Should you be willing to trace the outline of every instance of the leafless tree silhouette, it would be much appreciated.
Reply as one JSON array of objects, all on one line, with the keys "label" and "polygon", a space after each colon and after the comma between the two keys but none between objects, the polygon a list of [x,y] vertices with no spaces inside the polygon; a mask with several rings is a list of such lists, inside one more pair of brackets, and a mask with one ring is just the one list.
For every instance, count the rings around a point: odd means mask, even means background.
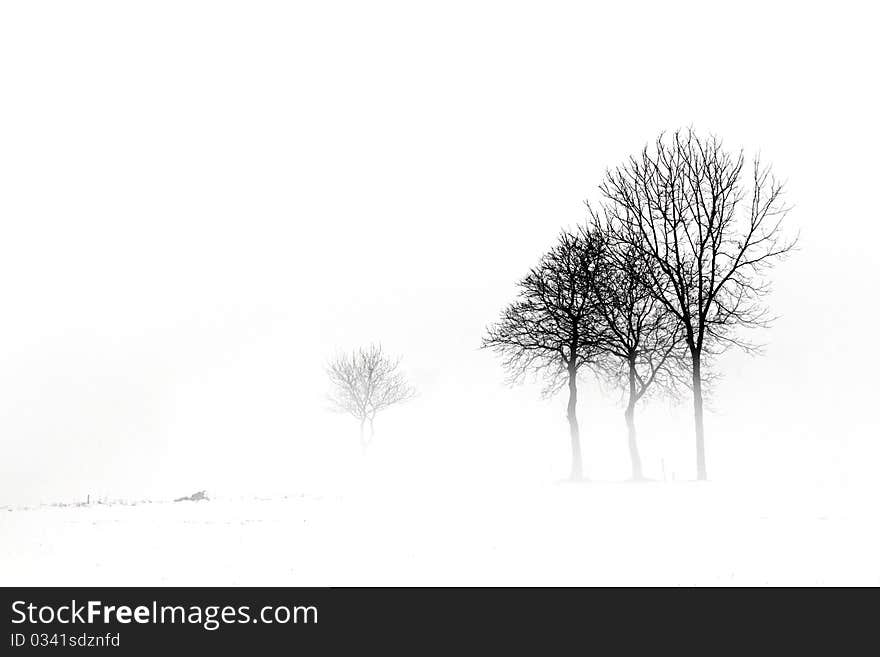
[{"label": "leafless tree silhouette", "polygon": [[577,481],[583,478],[583,464],[577,415],[577,377],[581,368],[599,358],[599,325],[592,283],[599,257],[600,241],[587,232],[562,231],[556,244],[519,283],[518,299],[504,310],[499,321],[488,328],[482,346],[501,354],[511,382],[516,382],[531,373],[546,379],[545,395],[553,394],[567,384],[569,392],[567,415],[570,431],[572,458],[570,478]]},{"label": "leafless tree silhouette", "polygon": [[748,168],[742,151],[731,155],[716,136],[700,137],[690,128],[668,136],[661,134],[653,145],[606,174],[600,188],[608,230],[615,240],[636,249],[652,263],[640,276],[653,297],[679,320],[690,358],[696,441],[696,471],[699,481],[707,478],[704,438],[703,407],[704,360],[733,345],[752,351],[758,346],[739,337],[736,328],[767,326],[771,319],[763,300],[769,290],[768,269],[793,249],[797,239],[785,237],[781,224],[788,210],[783,203],[783,185],[756,156]]},{"label": "leafless tree silhouette", "polygon": [[[683,332],[677,318],[642,283],[648,277],[645,269],[655,266],[640,250],[627,243],[618,241],[606,243],[594,281],[598,312],[603,321],[601,348],[609,357],[601,360],[602,369],[608,379],[625,391],[626,404],[624,413],[631,464],[631,479],[638,481],[644,478],[635,425],[635,406],[647,393],[654,391],[675,392],[680,375],[682,362]],[[592,235],[603,236],[600,216],[592,215]]]},{"label": "leafless tree silhouette", "polygon": [[[336,411],[348,413],[360,421],[360,441],[363,448],[367,447],[374,439],[374,419],[379,412],[393,405],[412,399],[416,393],[415,389],[408,383],[403,373],[398,370],[401,359],[387,356],[380,345],[371,345],[365,348],[359,348],[348,354],[340,354],[330,361],[326,369],[331,382],[332,391],[328,398]],[[365,432],[365,423],[369,423],[369,436]]]}]

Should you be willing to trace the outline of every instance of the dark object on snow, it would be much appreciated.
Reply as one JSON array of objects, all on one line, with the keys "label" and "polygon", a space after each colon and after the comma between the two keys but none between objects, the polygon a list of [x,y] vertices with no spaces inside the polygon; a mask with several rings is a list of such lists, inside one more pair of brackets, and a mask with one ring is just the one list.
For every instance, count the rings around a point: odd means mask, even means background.
[{"label": "dark object on snow", "polygon": [[195,502],[200,501],[208,501],[209,499],[206,494],[205,489],[200,491],[196,492],[189,496],[181,497],[174,500],[174,502],[191,501]]}]

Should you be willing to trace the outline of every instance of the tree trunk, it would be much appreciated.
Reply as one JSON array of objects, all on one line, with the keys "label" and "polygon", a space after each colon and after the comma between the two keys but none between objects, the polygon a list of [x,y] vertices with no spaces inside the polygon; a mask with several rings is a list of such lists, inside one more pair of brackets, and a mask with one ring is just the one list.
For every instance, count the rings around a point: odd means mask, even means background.
[{"label": "tree trunk", "polygon": [[707,479],[707,474],[705,454],[704,437],[703,402],[701,372],[700,353],[692,349],[692,376],[696,445],[696,468],[697,480],[704,481]]},{"label": "tree trunk", "polygon": [[366,450],[368,443],[365,436],[365,424],[366,418],[362,418],[360,421],[360,444],[363,451],[367,451]]},{"label": "tree trunk", "polygon": [[576,381],[577,373],[576,367],[572,358],[572,363],[568,366],[569,382],[568,380],[569,396],[567,414],[570,429],[572,456],[572,460],[570,478],[573,482],[583,479],[583,467],[580,440],[579,428],[576,411],[577,399],[577,385]]},{"label": "tree trunk", "polygon": [[631,359],[629,362],[629,397],[625,413],[625,417],[628,433],[628,444],[631,461],[631,478],[635,481],[639,481],[643,480],[642,464],[637,443],[636,430],[634,419],[634,415],[636,400],[636,381],[635,362]]},{"label": "tree trunk", "polygon": [[369,443],[371,444],[373,441],[375,433],[374,428],[374,416],[369,417]]}]

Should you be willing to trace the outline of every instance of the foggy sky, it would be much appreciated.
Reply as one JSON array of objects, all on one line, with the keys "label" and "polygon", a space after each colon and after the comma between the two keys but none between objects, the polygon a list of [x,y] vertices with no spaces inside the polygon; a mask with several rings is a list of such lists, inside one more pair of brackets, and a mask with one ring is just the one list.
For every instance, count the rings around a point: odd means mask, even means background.
[{"label": "foggy sky", "polygon": [[[106,496],[172,495],[202,488],[243,492],[326,486],[349,479],[362,467],[355,423],[328,412],[323,362],[336,351],[375,341],[404,356],[403,366],[421,393],[417,401],[378,417],[376,461],[400,478],[554,480],[568,472],[564,399],[541,400],[537,384],[509,390],[496,358],[478,349],[484,328],[513,297],[516,282],[553,241],[560,227],[581,223],[603,172],[665,130],[690,125],[762,155],[788,183],[789,226],[802,232],[799,250],[773,272],[772,308],[781,318],[760,338],[768,344],[764,357],[724,356],[706,427],[710,478],[780,476],[844,479],[870,472],[879,452],[873,394],[877,223],[872,202],[878,146],[875,24],[862,4],[842,2],[828,12],[799,2],[709,7],[702,3],[442,3],[428,9],[408,3],[155,2],[4,3],[0,11],[0,408],[0,504]],[[596,477],[623,478],[628,471],[619,398],[587,382],[580,409],[587,467]],[[654,401],[637,415],[648,475],[656,476],[661,453],[680,478],[692,477],[692,433],[687,399],[678,408]]]}]

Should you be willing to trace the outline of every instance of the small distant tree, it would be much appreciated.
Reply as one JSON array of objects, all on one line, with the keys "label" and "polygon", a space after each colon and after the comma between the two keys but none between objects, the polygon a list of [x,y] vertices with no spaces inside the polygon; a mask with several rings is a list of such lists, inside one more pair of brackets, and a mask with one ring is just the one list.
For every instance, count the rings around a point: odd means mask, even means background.
[{"label": "small distant tree", "polygon": [[676,316],[654,297],[642,281],[649,277],[646,269],[655,265],[630,243],[610,241],[603,231],[599,213],[593,213],[593,233],[602,236],[606,241],[597,275],[594,280],[596,306],[603,322],[601,349],[608,357],[602,360],[604,374],[613,384],[623,390],[626,400],[624,413],[631,464],[631,478],[635,481],[644,480],[643,468],[636,435],[635,414],[636,404],[650,392],[675,393],[682,364],[683,331]]},{"label": "small distant tree", "polygon": [[543,393],[550,396],[567,384],[569,393],[567,415],[570,431],[572,458],[570,478],[578,481],[584,476],[577,411],[578,392],[577,387],[578,373],[584,365],[592,364],[600,353],[599,319],[592,287],[602,242],[587,232],[563,231],[556,244],[519,283],[518,299],[504,310],[499,321],[488,328],[482,346],[501,355],[511,383],[517,382],[529,374],[541,376],[547,383]]},{"label": "small distant tree", "polygon": [[788,211],[783,199],[783,185],[756,156],[748,167],[742,151],[730,153],[715,136],[701,137],[690,129],[659,137],[654,144],[608,172],[600,186],[609,228],[617,241],[631,245],[651,262],[642,281],[657,301],[679,320],[690,359],[690,385],[693,392],[697,480],[707,479],[704,439],[703,394],[705,360],[730,346],[752,350],[757,346],[743,338],[737,329],[767,326],[772,319],[763,301],[769,290],[769,270],[795,247],[796,240],[785,235],[782,222]]},{"label": "small distant tree", "polygon": [[[347,354],[341,354],[332,359],[326,368],[332,388],[329,398],[334,410],[350,414],[358,420],[360,425],[360,441],[363,448],[371,444],[374,437],[374,422],[377,414],[388,407],[410,400],[415,396],[416,390],[407,381],[403,373],[399,371],[400,357],[394,358],[387,356],[380,345],[370,345],[369,347],[359,348]],[[369,423],[369,435],[365,431],[365,426]]]}]

